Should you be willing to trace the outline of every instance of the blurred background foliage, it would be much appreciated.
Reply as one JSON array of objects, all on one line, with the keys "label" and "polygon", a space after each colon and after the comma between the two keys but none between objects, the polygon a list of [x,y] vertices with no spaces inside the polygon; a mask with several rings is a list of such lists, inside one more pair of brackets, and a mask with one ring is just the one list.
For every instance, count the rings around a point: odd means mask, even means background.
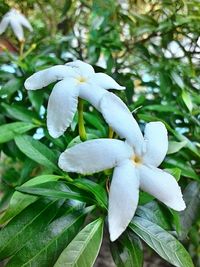
[{"label": "blurred background foliage", "polygon": [[[86,0],[38,0],[0,1],[0,17],[12,7],[17,8],[29,18],[34,29],[32,34],[26,32],[26,42],[23,56],[19,58],[17,54],[19,44],[10,31],[1,36],[0,43],[7,41],[12,47],[7,46],[7,50],[0,50],[0,124],[20,122],[14,132],[6,128],[0,128],[0,145],[2,158],[0,165],[2,194],[0,204],[0,209],[3,215],[16,188],[31,178],[41,174],[60,173],[42,164],[39,159],[32,157],[20,149],[19,141],[12,141],[17,135],[29,131],[29,135],[40,141],[52,150],[56,156],[68,146],[70,142],[76,142],[78,133],[77,127],[77,116],[75,116],[73,124],[69,133],[58,139],[52,139],[48,134],[46,127],[46,106],[51,87],[35,92],[26,92],[22,84],[26,78],[36,71],[57,64],[61,64],[78,58],[84,60],[93,65],[96,71],[106,72],[128,89],[118,94],[129,107],[140,124],[142,129],[146,122],[160,120],[164,122],[169,132],[170,145],[167,157],[161,166],[171,172],[179,181],[184,191],[185,198],[188,205],[186,212],[180,214],[173,212],[171,222],[178,238],[183,242],[192,256],[195,266],[200,266],[200,184],[200,93],[200,2],[196,0],[151,0],[147,1],[139,0],[106,0]],[[85,103],[85,118],[87,134],[94,138],[107,137],[108,129],[99,113]],[[144,193],[140,200],[141,204],[149,203],[149,198]],[[101,179],[102,184],[106,181]]]}]

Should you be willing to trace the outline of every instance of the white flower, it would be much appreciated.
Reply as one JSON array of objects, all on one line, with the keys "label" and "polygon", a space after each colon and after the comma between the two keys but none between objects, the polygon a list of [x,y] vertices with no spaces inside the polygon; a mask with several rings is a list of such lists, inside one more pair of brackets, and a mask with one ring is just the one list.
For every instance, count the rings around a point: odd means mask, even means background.
[{"label": "white flower", "polygon": [[[124,90],[126,88],[121,86],[113,79],[109,76],[103,73],[95,73],[92,66],[77,59],[76,61],[61,65],[54,66],[36,73],[29,77],[25,82],[25,89],[32,90],[41,89],[49,84],[57,81],[49,98],[47,110],[47,125],[50,135],[55,138],[61,136],[66,130],[71,123],[74,115],[77,109],[78,97],[88,101],[97,109],[101,111],[101,100],[105,94],[110,94],[105,90],[110,89]],[[127,106],[120,100],[122,107]],[[119,98],[113,94],[113,99]]]},{"label": "white flower", "polygon": [[[90,174],[115,167],[111,184],[109,195],[109,204],[108,217],[110,237],[111,241],[115,240],[121,235],[128,225],[133,217],[138,204],[139,192],[139,188],[149,193],[171,208],[178,211],[185,209],[185,205],[180,188],[174,177],[168,173],[158,168],[165,156],[168,148],[168,142],[167,131],[163,123],[159,122],[153,122],[146,124],[143,143],[139,142],[135,145],[136,151],[141,151],[136,153],[132,146],[126,142],[118,140],[108,139],[100,139],[87,141],[68,149],[60,155],[58,166],[65,171],[70,172],[76,172],[82,174]],[[146,144],[144,150],[144,143]]]},{"label": "white flower", "polygon": [[19,11],[15,9],[12,9],[4,15],[0,24],[0,34],[2,34],[7,29],[8,25],[10,25],[15,35],[19,40],[19,41],[23,41],[24,39],[23,25],[26,28],[31,31],[33,30],[31,25],[24,15],[19,12]]}]

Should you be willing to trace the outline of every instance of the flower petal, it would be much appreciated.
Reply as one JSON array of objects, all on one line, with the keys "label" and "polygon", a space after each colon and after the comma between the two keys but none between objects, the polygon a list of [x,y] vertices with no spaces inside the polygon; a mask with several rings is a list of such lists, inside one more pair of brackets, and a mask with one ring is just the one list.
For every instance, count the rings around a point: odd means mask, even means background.
[{"label": "flower petal", "polygon": [[160,165],[164,159],[166,155],[168,148],[168,139],[167,130],[165,126],[162,122],[151,122],[146,125],[145,130],[144,136],[146,143],[146,153],[143,158],[145,163],[148,164],[152,165],[156,167]]},{"label": "flower petal", "polygon": [[84,83],[79,85],[80,93],[79,97],[89,102],[90,103],[98,110],[100,109],[100,102],[103,96],[106,92],[105,90],[101,88],[94,84],[90,83]]},{"label": "flower petal", "polygon": [[8,17],[4,17],[1,22],[0,25],[0,33],[1,35],[4,31],[5,33],[5,31],[8,26],[9,22],[9,18]]},{"label": "flower petal", "polygon": [[139,180],[134,165],[129,160],[124,162],[120,165],[114,169],[114,171],[110,189],[109,198],[109,204],[108,217],[110,237],[111,241],[115,241],[125,230],[133,217],[138,204],[139,192]]},{"label": "flower petal", "polygon": [[95,73],[93,67],[91,65],[80,60],[75,60],[75,61],[67,63],[64,65],[77,69],[80,74],[81,75],[88,78],[92,76]]},{"label": "flower petal", "polygon": [[112,168],[124,160],[130,158],[133,152],[130,146],[129,146],[124,142],[119,140],[109,139],[95,139],[97,140],[92,140],[81,143],[70,148],[65,150],[60,156],[58,164],[61,169],[68,172],[75,172],[83,174],[89,174]]},{"label": "flower petal", "polygon": [[102,73],[95,73],[91,78],[92,82],[97,85],[107,90],[108,89],[125,90],[126,88],[122,86],[119,85],[113,78],[106,74]]},{"label": "flower petal", "polygon": [[19,17],[19,22],[25,27],[31,31],[33,30],[33,29],[30,23],[23,14],[19,14],[18,19]]},{"label": "flower petal", "polygon": [[126,139],[130,145],[132,145],[137,153],[141,154],[144,148],[144,139],[141,131],[136,121],[127,107],[121,99],[112,93],[108,93],[104,94],[100,103],[100,109],[106,121],[119,136]]},{"label": "flower petal", "polygon": [[181,189],[178,184],[174,177],[168,173],[162,170],[152,166],[148,166],[142,165],[142,166],[138,168],[140,177],[140,185],[141,189],[145,191],[154,196],[166,205],[175,210],[180,211],[185,209],[185,203],[182,197]]},{"label": "flower petal", "polygon": [[73,119],[75,113],[77,109],[78,99],[79,90],[78,89],[75,80],[71,78],[71,79],[64,80],[59,82],[55,85],[51,94],[49,98],[47,110],[47,125],[49,133],[52,137],[57,138],[63,134],[71,123]]},{"label": "flower petal", "polygon": [[27,90],[34,90],[41,89],[49,84],[59,80],[70,77],[74,77],[76,74],[73,70],[73,69],[66,67],[68,66],[62,65],[58,65],[39,71],[34,74],[27,79],[26,80],[24,85]]},{"label": "flower petal", "polygon": [[18,39],[19,41],[23,41],[24,39],[24,34],[23,29],[19,22],[18,23],[18,19],[17,22],[13,17],[10,21],[11,28],[12,28],[15,35]]}]

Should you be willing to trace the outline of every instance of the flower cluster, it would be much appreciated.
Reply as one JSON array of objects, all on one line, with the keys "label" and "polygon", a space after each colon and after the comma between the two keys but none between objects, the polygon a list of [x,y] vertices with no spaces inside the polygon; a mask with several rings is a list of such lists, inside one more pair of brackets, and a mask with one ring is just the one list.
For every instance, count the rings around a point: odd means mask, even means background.
[{"label": "flower cluster", "polygon": [[103,73],[95,73],[92,66],[79,60],[63,65],[58,65],[38,72],[34,74],[26,80],[25,85],[26,89],[31,90],[40,89],[53,82],[57,82],[54,87],[49,99],[47,111],[47,125],[50,135],[55,138],[60,137],[71,123],[77,108],[78,98],[81,98],[90,102],[97,110],[101,112],[106,121],[109,125],[124,141],[113,139],[99,139],[86,141],[65,150],[60,156],[58,164],[61,169],[68,172],[76,172],[82,174],[90,174],[112,168],[114,169],[109,195],[108,219],[110,236],[111,241],[116,240],[125,230],[133,217],[138,204],[139,192],[139,188],[152,195],[171,208],[178,211],[184,210],[185,206],[180,187],[174,177],[158,168],[164,159],[168,149],[168,140],[167,131],[163,122],[151,122],[146,125],[143,135],[136,121],[127,107],[120,98],[106,90],[111,89],[122,90],[126,89],[121,86],[109,76]]},{"label": "flower cluster", "polygon": [[27,28],[30,32],[31,31],[33,30],[31,25],[24,15],[22,14],[17,10],[13,8],[14,9],[12,9],[4,15],[0,23],[0,34],[4,33],[9,25],[12,29],[15,35],[18,39],[20,42],[24,41],[24,36],[23,27]]}]

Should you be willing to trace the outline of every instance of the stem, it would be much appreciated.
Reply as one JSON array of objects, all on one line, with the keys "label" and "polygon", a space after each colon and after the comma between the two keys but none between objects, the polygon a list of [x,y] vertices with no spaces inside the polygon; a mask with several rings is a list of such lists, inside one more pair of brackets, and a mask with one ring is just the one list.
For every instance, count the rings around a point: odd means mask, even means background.
[{"label": "stem", "polygon": [[114,132],[112,128],[110,126],[109,129],[108,137],[112,139],[114,134]]},{"label": "stem", "polygon": [[36,44],[32,44],[30,48],[28,49],[29,50],[24,53],[23,54],[22,56],[21,54],[21,60],[22,60],[28,56],[36,47]]},{"label": "stem", "polygon": [[19,55],[21,59],[23,56],[24,45],[25,41],[24,40],[20,40],[22,41],[19,41]]},{"label": "stem", "polygon": [[83,112],[83,100],[79,98],[78,101],[78,126],[80,139],[83,141],[86,141],[87,139],[87,137],[84,125]]}]

